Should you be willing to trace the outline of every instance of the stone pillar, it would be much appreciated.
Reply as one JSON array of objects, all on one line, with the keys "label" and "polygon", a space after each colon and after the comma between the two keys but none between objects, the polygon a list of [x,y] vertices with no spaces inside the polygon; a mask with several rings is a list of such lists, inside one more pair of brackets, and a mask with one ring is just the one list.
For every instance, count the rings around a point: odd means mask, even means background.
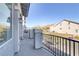
[{"label": "stone pillar", "polygon": [[34,38],[35,49],[38,49],[42,47],[42,39],[43,41],[42,31],[37,29],[35,29],[35,40]]}]

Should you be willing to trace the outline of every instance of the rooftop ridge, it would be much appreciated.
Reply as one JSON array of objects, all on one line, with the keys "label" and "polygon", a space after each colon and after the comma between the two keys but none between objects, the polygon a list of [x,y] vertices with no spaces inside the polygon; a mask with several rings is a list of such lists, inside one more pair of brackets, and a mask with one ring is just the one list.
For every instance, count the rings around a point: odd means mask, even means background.
[{"label": "rooftop ridge", "polygon": [[63,21],[66,21],[71,22],[77,24],[79,24],[79,23],[71,20],[64,19]]},{"label": "rooftop ridge", "polygon": [[56,24],[55,25],[55,26],[59,24],[64,21],[70,22],[76,24],[78,24],[79,26],[79,23],[71,20],[65,19],[63,19],[63,20]]}]

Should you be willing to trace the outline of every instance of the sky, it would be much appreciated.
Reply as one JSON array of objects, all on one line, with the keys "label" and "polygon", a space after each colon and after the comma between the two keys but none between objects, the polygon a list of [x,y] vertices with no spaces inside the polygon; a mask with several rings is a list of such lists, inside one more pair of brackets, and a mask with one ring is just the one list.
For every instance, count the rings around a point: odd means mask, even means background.
[{"label": "sky", "polygon": [[26,25],[27,27],[31,27],[41,25],[39,26],[44,25],[51,24],[55,24],[59,22],[64,19],[73,20],[71,21],[79,22],[79,4],[73,3],[75,4],[71,3],[73,4],[63,3],[31,3],[30,5],[28,17],[26,19]]}]

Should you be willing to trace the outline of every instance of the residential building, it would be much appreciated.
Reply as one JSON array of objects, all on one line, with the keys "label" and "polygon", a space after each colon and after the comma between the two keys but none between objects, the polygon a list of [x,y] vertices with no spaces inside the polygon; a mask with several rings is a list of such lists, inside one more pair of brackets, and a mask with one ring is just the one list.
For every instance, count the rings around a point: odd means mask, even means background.
[{"label": "residential building", "polygon": [[67,34],[71,34],[75,36],[79,36],[79,23],[69,20],[64,19],[64,20],[55,25],[50,27],[50,31],[60,33]]}]

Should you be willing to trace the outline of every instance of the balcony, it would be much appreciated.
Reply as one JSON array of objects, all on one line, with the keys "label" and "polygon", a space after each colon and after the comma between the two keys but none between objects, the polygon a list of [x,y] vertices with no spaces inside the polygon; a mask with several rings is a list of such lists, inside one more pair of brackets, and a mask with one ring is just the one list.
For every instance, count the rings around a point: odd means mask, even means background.
[{"label": "balcony", "polygon": [[[49,34],[41,33],[43,34],[39,33],[42,35],[43,35],[42,46],[42,48],[36,49],[35,49],[34,45],[35,47],[35,41],[34,43],[35,39],[33,37],[33,39],[29,37],[27,38],[25,37],[22,41],[21,39],[20,48],[20,53],[19,51],[16,55],[15,53],[15,56],[79,56],[79,41],[77,40],[72,39],[59,36]],[[27,35],[25,36],[27,36],[31,35],[30,30]],[[33,30],[32,35],[34,32]],[[36,35],[35,33],[34,36]],[[28,39],[29,38],[31,39]]]},{"label": "balcony", "polygon": [[[8,8],[11,10],[7,11],[5,10],[6,11],[5,14],[7,14],[6,12],[10,13],[9,14],[6,18],[7,21],[8,18],[8,22],[6,21],[4,23],[6,22],[7,26],[8,25],[7,29],[9,29],[5,31],[1,31],[0,34],[0,43],[1,41],[0,46],[1,44],[0,49],[0,55],[5,56],[14,56],[12,55],[17,56],[79,56],[79,40],[71,39],[72,38],[67,38],[60,36],[48,34],[43,33],[39,30],[35,31],[36,29],[35,30],[31,29],[27,30],[26,34],[25,31],[23,34],[24,24],[23,26],[24,22],[24,21],[21,20],[25,20],[25,17],[29,16],[25,14],[27,13],[28,15],[28,8],[24,8],[27,7],[26,4],[21,4],[22,5],[21,7],[23,8],[21,8],[20,7],[20,4],[11,4],[14,6],[17,6],[18,7],[17,10],[13,7],[12,10],[9,4],[7,9],[7,6],[6,9],[8,10]],[[18,12],[19,7],[20,9],[23,9],[22,10],[22,15],[21,17],[20,12]],[[2,6],[6,6],[7,5],[3,4]],[[13,19],[9,18],[8,17],[9,17],[13,17]],[[2,9],[1,13],[3,11]],[[13,15],[10,14],[13,13]],[[22,23],[19,22],[21,21]],[[6,41],[5,43],[3,42]],[[19,13],[19,17],[18,15]],[[9,22],[9,25],[8,23]]]}]

